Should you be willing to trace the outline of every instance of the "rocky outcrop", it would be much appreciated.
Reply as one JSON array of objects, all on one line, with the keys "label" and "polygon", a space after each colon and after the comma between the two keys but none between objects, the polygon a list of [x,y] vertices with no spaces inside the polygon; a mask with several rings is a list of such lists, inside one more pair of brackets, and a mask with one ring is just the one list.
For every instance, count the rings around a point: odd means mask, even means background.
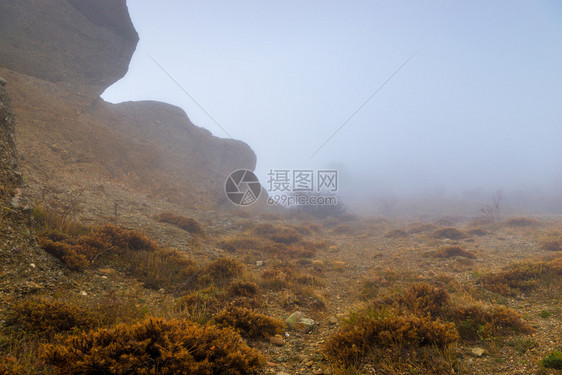
[{"label": "rocky outcrop", "polygon": [[153,102],[105,103],[98,95],[125,74],[138,40],[124,0],[19,0],[0,2],[0,75],[8,80],[15,113],[18,119],[16,138],[22,159],[22,169],[31,183],[60,184],[62,188],[109,181],[177,203],[212,207],[224,195],[223,186],[226,177],[237,168],[255,168],[256,156],[244,142],[219,138],[193,124],[182,109],[163,103]]},{"label": "rocky outcrop", "polygon": [[96,96],[126,73],[129,63],[138,41],[138,36],[133,26],[124,0],[18,0],[0,2],[0,66],[48,81],[75,85],[79,84],[81,90],[89,89],[89,94]]}]

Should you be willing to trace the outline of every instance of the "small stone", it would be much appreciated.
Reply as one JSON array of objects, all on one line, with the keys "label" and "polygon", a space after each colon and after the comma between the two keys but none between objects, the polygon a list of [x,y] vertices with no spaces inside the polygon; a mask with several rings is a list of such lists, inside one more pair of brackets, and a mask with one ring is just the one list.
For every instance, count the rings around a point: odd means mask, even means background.
[{"label": "small stone", "polygon": [[269,340],[271,344],[276,346],[280,346],[280,347],[285,345],[285,343],[283,339],[280,335],[271,336]]},{"label": "small stone", "polygon": [[157,291],[160,293],[164,294],[165,293],[165,289],[163,288],[161,288]]},{"label": "small stone", "polygon": [[89,295],[86,293],[88,292],[83,291],[82,292],[81,290],[80,295],[85,296]]},{"label": "small stone", "polygon": [[296,311],[288,317],[285,321],[289,328],[298,332],[307,333],[311,331],[314,327],[315,322],[312,319],[304,317],[303,313],[299,311]]},{"label": "small stone", "polygon": [[338,319],[336,317],[332,316],[328,319],[328,323],[331,325],[334,325],[338,323]]},{"label": "small stone", "polygon": [[482,357],[486,352],[486,350],[482,348],[476,347],[475,347],[471,349],[471,353],[475,356],[478,357]]},{"label": "small stone", "polygon": [[258,267],[262,267],[264,264],[265,263],[261,260],[257,260],[259,261],[256,261],[256,266]]},{"label": "small stone", "polygon": [[32,268],[36,268],[36,265],[33,263],[31,263],[30,266]]},{"label": "small stone", "polygon": [[101,278],[103,279],[107,279],[108,277],[104,275],[102,275]]},{"label": "small stone", "polygon": [[7,83],[7,82],[4,78],[0,77],[0,86],[4,87]]}]

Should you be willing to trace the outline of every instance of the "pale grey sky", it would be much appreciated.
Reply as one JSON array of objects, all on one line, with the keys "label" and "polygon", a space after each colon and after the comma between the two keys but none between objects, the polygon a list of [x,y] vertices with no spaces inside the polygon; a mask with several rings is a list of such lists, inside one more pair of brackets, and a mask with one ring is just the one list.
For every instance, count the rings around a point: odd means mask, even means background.
[{"label": "pale grey sky", "polygon": [[[152,55],[233,137],[249,144],[258,156],[257,176],[265,183],[267,170],[337,167],[343,171],[341,184],[357,184],[376,191],[412,192],[439,189],[454,191],[483,187],[493,189],[540,187],[547,190],[562,188],[562,2],[558,1],[312,1],[165,1],[128,0],[129,10],[141,40],[126,77],[104,92],[104,99],[114,102],[151,99],[182,106],[196,125],[207,128],[219,137],[227,137],[147,56]],[[415,57],[309,162],[311,154],[414,52]]]}]

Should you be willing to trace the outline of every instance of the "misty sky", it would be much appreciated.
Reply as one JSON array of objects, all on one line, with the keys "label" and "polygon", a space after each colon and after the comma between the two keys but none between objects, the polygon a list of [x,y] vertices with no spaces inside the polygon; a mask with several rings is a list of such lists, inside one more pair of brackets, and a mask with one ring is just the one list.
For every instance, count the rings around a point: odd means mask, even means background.
[{"label": "misty sky", "polygon": [[[192,121],[221,137],[228,137],[147,56],[153,56],[220,124],[234,138],[247,142],[258,155],[258,176],[265,182],[268,169],[339,168],[341,186],[361,186],[373,192],[462,191],[476,188],[501,189],[539,187],[545,190],[562,190],[562,1],[287,1],[279,2],[249,1],[155,1],[128,0],[129,11],[141,39],[126,77],[104,92],[104,99],[113,102],[150,99],[172,103],[185,109]],[[310,156],[413,53],[414,57],[311,161]]]}]

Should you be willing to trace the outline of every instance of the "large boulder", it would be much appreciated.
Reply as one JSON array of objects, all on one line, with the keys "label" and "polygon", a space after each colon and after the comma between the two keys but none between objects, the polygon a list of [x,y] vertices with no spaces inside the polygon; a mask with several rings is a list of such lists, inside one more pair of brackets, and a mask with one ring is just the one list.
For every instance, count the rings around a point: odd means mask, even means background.
[{"label": "large boulder", "polygon": [[138,41],[138,36],[131,22],[125,0],[17,0],[17,1],[0,1],[0,66],[15,71],[51,82],[66,83],[79,86],[83,94],[99,95],[109,86],[125,75]]}]

